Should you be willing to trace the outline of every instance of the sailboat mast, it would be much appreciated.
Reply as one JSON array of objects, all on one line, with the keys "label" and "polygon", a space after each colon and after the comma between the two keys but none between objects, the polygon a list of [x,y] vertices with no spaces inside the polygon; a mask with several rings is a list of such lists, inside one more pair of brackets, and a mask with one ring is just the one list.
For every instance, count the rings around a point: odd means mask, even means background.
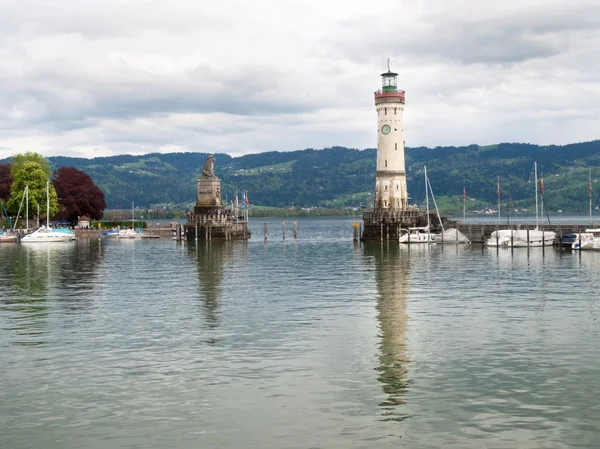
[{"label": "sailboat mast", "polygon": [[538,229],[539,222],[538,217],[538,186],[537,167],[537,162],[534,162],[535,185],[535,194],[536,214],[536,229]]},{"label": "sailboat mast", "polygon": [[27,231],[29,227],[28,222],[28,184],[25,189],[26,199],[26,229]]},{"label": "sailboat mast", "polygon": [[436,209],[436,213],[439,221],[442,232],[444,232],[444,228],[443,223],[441,219],[435,198],[431,185],[430,181],[427,178],[430,194],[431,192],[433,202]]},{"label": "sailboat mast", "polygon": [[427,224],[428,231],[429,229],[430,223],[429,210],[428,191],[428,180],[426,166],[424,166],[425,185],[426,201]]},{"label": "sailboat mast", "polygon": [[500,225],[501,221],[501,200],[500,181],[499,177],[498,175],[497,181],[497,185],[498,203],[498,222]]},{"label": "sailboat mast", "polygon": [[49,216],[50,211],[49,192],[49,181],[47,181],[47,213],[46,228],[49,228]]},{"label": "sailboat mast", "polygon": [[134,207],[134,203],[132,200],[132,229],[135,229],[135,216]]},{"label": "sailboat mast", "polygon": [[466,213],[466,187],[463,181],[463,222],[465,221]]},{"label": "sailboat mast", "polygon": [[593,226],[592,206],[592,196],[593,192],[592,187],[591,173],[591,169],[589,169],[589,212],[591,225]]}]

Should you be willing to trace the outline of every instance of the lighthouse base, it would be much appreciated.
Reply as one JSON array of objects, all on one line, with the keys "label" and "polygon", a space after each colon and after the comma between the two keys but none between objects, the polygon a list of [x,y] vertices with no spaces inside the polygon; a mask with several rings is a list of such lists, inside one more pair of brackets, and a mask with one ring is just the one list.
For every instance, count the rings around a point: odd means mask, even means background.
[{"label": "lighthouse base", "polygon": [[[402,229],[404,229],[427,226],[428,221],[426,212],[411,210],[409,211],[381,211],[367,212],[363,214],[363,233],[361,237],[362,241],[398,240]],[[441,227],[436,213],[429,213],[430,230],[433,232],[441,232]],[[453,222],[447,217],[441,217],[445,228],[449,226]]]}]

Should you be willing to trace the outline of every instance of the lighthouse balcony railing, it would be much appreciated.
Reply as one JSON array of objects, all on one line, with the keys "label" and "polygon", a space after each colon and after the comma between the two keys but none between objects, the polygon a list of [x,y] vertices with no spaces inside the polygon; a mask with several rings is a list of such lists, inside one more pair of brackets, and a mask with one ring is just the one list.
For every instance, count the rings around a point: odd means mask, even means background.
[{"label": "lighthouse balcony railing", "polygon": [[405,91],[400,90],[394,91],[385,91],[379,90],[374,92],[375,99],[384,98],[400,98],[403,102],[405,98]]}]

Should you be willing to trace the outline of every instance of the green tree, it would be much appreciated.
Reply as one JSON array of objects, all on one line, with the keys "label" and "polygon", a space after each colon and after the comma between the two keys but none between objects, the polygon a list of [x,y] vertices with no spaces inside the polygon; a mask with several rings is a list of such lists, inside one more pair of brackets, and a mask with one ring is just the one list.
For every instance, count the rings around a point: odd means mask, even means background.
[{"label": "green tree", "polygon": [[42,170],[48,179],[52,176],[52,171],[51,167],[49,163],[41,154],[33,152],[24,152],[26,153],[16,154],[11,157],[11,176],[14,178],[16,172],[22,168],[26,162],[35,162],[39,164]]},{"label": "green tree", "polygon": [[[40,216],[46,218],[46,184],[49,180],[44,168],[39,162],[31,161],[26,161],[21,164],[19,169],[14,172],[13,177],[13,182],[11,188],[11,197],[7,205],[8,210],[12,213],[17,213],[25,191],[25,187],[28,186],[29,210],[30,217],[37,213],[37,207],[39,204]],[[55,216],[59,211],[57,194],[51,183],[49,187],[50,209],[50,217]],[[25,205],[21,213],[24,214]]]}]

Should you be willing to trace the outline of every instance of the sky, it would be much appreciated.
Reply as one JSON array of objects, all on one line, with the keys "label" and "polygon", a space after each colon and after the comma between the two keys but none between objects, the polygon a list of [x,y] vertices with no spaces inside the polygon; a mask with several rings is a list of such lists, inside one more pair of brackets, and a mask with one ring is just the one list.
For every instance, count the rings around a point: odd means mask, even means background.
[{"label": "sky", "polygon": [[596,0],[422,0],[379,2],[323,0],[102,0],[1,0],[0,5],[0,159],[23,151],[35,151],[47,156],[62,155],[84,157],[188,151],[227,153],[233,156],[251,153],[342,146],[362,149],[376,146],[376,116],[372,93],[379,88],[388,57],[400,88],[406,91],[405,134],[406,146],[485,145],[501,142],[560,144],[600,139],[600,2]]}]

